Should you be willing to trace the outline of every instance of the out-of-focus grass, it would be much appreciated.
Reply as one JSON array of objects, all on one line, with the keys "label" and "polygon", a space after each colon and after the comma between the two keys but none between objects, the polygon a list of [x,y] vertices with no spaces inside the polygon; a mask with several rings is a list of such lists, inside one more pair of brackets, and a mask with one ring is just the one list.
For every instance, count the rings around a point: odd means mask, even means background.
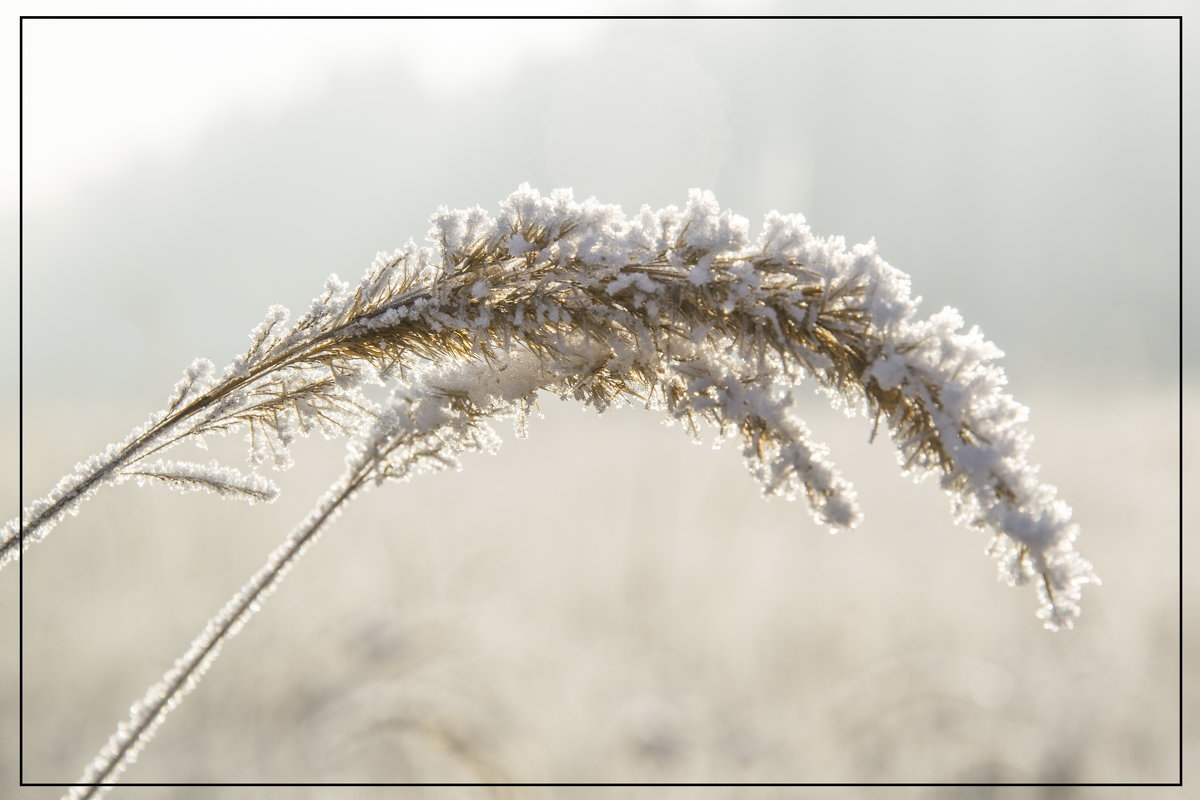
[{"label": "out-of-focus grass", "polygon": [[[1106,582],[1086,592],[1077,630],[1054,635],[1039,629],[1034,593],[997,584],[983,534],[954,527],[935,481],[917,486],[899,475],[887,440],[866,445],[869,425],[805,400],[805,417],[859,491],[867,518],[860,530],[834,537],[815,527],[802,505],[762,500],[734,448],[715,453],[638,410],[598,416],[548,398],[526,441],[507,439],[498,457],[470,457],[464,471],[376,489],[352,504],[221,658],[126,776],[130,781],[1171,781],[1178,775],[1178,439],[1176,395],[1165,391],[1100,397],[1088,408],[1047,395],[1021,398],[1033,408],[1034,459],[1072,505],[1084,531],[1081,546]],[[132,701],[162,672],[341,469],[340,443],[310,442],[297,451],[298,468],[282,476],[284,499],[266,508],[131,486],[109,489],[28,554],[25,569],[25,780],[73,781]],[[28,409],[24,480],[32,495],[137,420],[99,419],[84,432]],[[15,774],[16,726],[0,728],[0,774]],[[16,717],[16,658],[0,661],[6,685],[0,704]],[[0,590],[15,610],[16,568],[0,577]],[[4,614],[2,632],[15,642],[15,614]],[[197,790],[161,790],[164,797],[205,796]]]}]

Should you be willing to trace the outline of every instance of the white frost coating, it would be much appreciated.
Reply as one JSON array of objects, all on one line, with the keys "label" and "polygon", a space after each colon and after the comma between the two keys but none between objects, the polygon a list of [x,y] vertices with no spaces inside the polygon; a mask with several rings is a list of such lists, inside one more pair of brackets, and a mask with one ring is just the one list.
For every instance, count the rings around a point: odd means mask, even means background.
[{"label": "white frost coating", "polygon": [[758,480],[765,495],[779,495],[791,500],[803,493],[807,495],[815,520],[835,532],[856,526],[863,520],[855,490],[828,458],[828,447],[812,441],[810,429],[790,411],[794,401],[792,394],[779,386],[755,384],[753,376],[738,375],[737,364],[730,359],[709,353],[674,367],[675,371],[685,380],[688,391],[687,405],[675,410],[675,416],[680,417],[688,410],[701,413],[717,410],[722,432],[728,436],[743,432],[743,455],[752,474]]},{"label": "white frost coating", "polygon": [[270,481],[256,474],[244,475],[234,468],[221,466],[214,459],[205,464],[162,460],[123,470],[122,475],[136,480],[139,486],[148,481],[161,482],[180,491],[203,491],[245,500],[250,503],[274,501],[278,495],[278,488]]},{"label": "white frost coating", "polygon": [[312,542],[317,532],[338,513],[350,490],[344,479],[332,488],[305,520],[270,556],[265,564],[237,594],[232,597],[158,683],[154,684],[142,698],[131,706],[128,720],[121,724],[66,796],[73,800],[100,795],[108,790],[108,786],[97,787],[93,784],[115,782],[128,765],[134,762],[143,747],[154,735],[168,713],[196,686],[218,655],[225,642],[237,633]]},{"label": "white frost coating", "polygon": [[[996,532],[988,551],[999,560],[1000,578],[1015,586],[1036,578],[1042,605],[1039,615],[1051,629],[1070,625],[1077,612],[1083,584],[1098,581],[1090,565],[1072,549],[1079,530],[1067,505],[1057,498],[1056,488],[1041,482],[1026,454],[1033,439],[1026,427],[1028,410],[1002,391],[1007,378],[994,361],[1003,354],[974,327],[963,333],[961,315],[948,307],[924,321],[901,320],[895,327],[892,348],[905,350],[905,356],[889,355],[868,370],[876,382],[882,377],[907,396],[937,408],[931,417],[945,451],[954,464],[954,471],[942,473],[941,485],[952,495],[956,520],[975,527],[987,527]],[[902,463],[924,473],[937,466],[920,458],[912,441],[894,437]]]},{"label": "white frost coating", "polygon": [[[883,391],[891,391],[901,384],[908,372],[908,365],[904,355],[894,352],[885,352],[869,365],[863,374],[864,381],[873,380]],[[890,351],[894,348],[885,348]]]},{"label": "white frost coating", "polygon": [[215,365],[207,358],[197,358],[185,372],[184,377],[177,383],[174,393],[168,401],[167,410],[172,410],[201,395],[215,385]]},{"label": "white frost coating", "polygon": [[252,365],[264,358],[284,335],[283,331],[290,314],[288,309],[280,305],[272,305],[268,310],[268,314],[262,323],[250,333],[251,347],[247,355],[247,362]]},{"label": "white frost coating", "polygon": [[[289,327],[286,309],[274,306],[252,334],[250,347],[219,375],[199,361],[148,427],[92,460],[22,514],[28,541],[35,541],[87,496],[166,447],[184,439],[239,429],[248,434],[252,463],[290,464],[289,442],[313,430],[347,436],[375,413],[358,390],[363,382],[408,377],[424,363],[453,364],[467,358],[486,364],[499,351],[526,349],[546,364],[548,390],[603,408],[640,394],[647,405],[737,431],[754,472],[769,492],[807,495],[819,520],[839,526],[858,521],[851,493],[782,402],[803,378],[815,379],[837,406],[887,422],[903,468],[915,474],[938,473],[961,522],[990,528],[1003,576],[1014,584],[1037,579],[1048,626],[1066,626],[1075,614],[1082,584],[1096,580],[1089,564],[1075,553],[1072,514],[1029,461],[1026,410],[1005,393],[998,350],[950,309],[921,320],[908,276],[881,259],[874,242],[850,246],[840,237],[817,237],[801,215],[768,214],[756,239],[743,219],[720,209],[712,193],[692,191],[683,208],[642,209],[629,218],[616,206],[576,200],[568,189],[543,195],[525,184],[503,201],[495,218],[479,208],[436,212],[426,248],[410,242],[390,255],[380,254],[355,286],[331,278],[304,316]],[[15,557],[16,520],[6,525],[0,564]],[[720,375],[699,365],[723,363]],[[473,403],[479,392],[463,390]]]},{"label": "white frost coating", "polygon": [[[1024,409],[1003,392],[1003,372],[992,363],[1001,353],[975,329],[962,333],[959,316],[950,310],[921,321],[909,277],[880,258],[875,242],[850,246],[840,237],[815,237],[801,215],[769,214],[757,241],[751,242],[743,220],[720,210],[711,194],[693,191],[685,208],[642,209],[631,218],[593,200],[578,203],[562,190],[545,197],[524,185],[502,204],[500,216],[490,225],[472,212],[442,212],[442,224],[465,229],[469,213],[475,243],[491,241],[527,257],[536,238],[527,231],[544,232],[534,263],[542,267],[541,280],[569,280],[621,301],[617,308],[583,309],[601,324],[632,329],[634,340],[612,348],[607,368],[616,373],[639,366],[669,371],[673,360],[647,352],[665,346],[682,352],[682,343],[665,338],[654,321],[667,319],[692,292],[704,292],[727,318],[692,322],[688,340],[705,356],[733,357],[740,377],[722,397],[747,396],[746,375],[759,374],[763,397],[780,397],[806,373],[822,379],[836,405],[879,415],[891,427],[902,465],[919,477],[931,470],[939,471],[960,520],[990,527],[997,535],[991,547],[1007,580],[1017,584],[1038,577],[1047,627],[1067,626],[1076,613],[1081,584],[1096,580],[1090,566],[1070,546],[1077,533],[1067,507],[1041,482],[1026,458],[1029,440]],[[822,521],[852,523],[859,519],[843,480],[823,477],[824,452],[807,444],[807,432],[797,428],[793,442],[777,451],[799,464],[807,459],[813,467],[793,470]],[[506,310],[516,329],[555,321],[565,308],[580,316],[572,298],[534,293],[534,299]],[[796,328],[846,337],[858,364],[854,374],[845,374],[844,351],[812,345],[805,351],[783,344]],[[751,467],[766,486],[793,486],[771,470],[771,449],[761,464]],[[809,294],[787,287],[779,277],[807,282],[820,292]],[[435,294],[433,306],[443,314],[456,303],[450,294]],[[740,314],[742,331],[733,331],[726,320]],[[821,509],[821,497],[839,498]],[[447,260],[463,260],[451,247]]]},{"label": "white frost coating", "polygon": [[[327,437],[349,435],[371,411],[372,403],[363,396],[358,386],[375,376],[369,364],[347,361],[289,361],[282,356],[294,350],[314,349],[328,337],[329,330],[354,302],[346,287],[334,277],[327,282],[325,294],[315,300],[309,312],[289,333],[284,329],[289,312],[281,306],[272,306],[263,322],[253,330],[249,352],[233,359],[220,377],[208,359],[196,359],[175,387],[164,409],[114,444],[76,466],[75,470],[62,478],[51,492],[27,505],[19,519],[8,520],[0,537],[0,568],[19,557],[19,532],[24,529],[23,543],[26,548],[42,539],[68,514],[76,514],[80,505],[101,489],[148,471],[141,460],[189,440],[202,445],[206,434],[223,435],[240,429],[246,430],[251,464],[257,465],[269,458],[275,467],[283,470],[292,464],[288,445],[297,437],[318,430]],[[242,478],[235,469],[222,467],[232,482],[222,487],[220,474],[210,473],[208,489],[227,497],[266,499],[270,483],[256,477]],[[173,483],[178,489],[189,483],[199,489],[206,476],[180,474]],[[165,481],[166,476],[141,475]]]},{"label": "white frost coating", "polygon": [[157,412],[145,423],[132,431],[123,441],[109,445],[101,452],[76,465],[72,472],[62,477],[52,491],[24,508],[21,518],[8,521],[3,530],[3,550],[0,554],[0,567],[17,559],[21,548],[16,547],[22,527],[24,549],[39,541],[59,522],[66,516],[78,513],[79,506],[103,487],[125,480],[119,471],[145,451],[144,439],[149,431],[158,430],[165,436],[172,434],[173,426],[164,423],[164,412]]}]

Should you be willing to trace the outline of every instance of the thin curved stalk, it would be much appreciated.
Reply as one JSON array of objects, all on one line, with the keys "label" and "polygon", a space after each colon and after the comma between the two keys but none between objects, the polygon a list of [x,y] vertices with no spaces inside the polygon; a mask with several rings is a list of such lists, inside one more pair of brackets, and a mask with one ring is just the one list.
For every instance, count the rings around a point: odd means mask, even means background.
[{"label": "thin curved stalk", "polygon": [[[334,324],[319,327],[302,322],[290,338],[295,339],[297,334],[308,334],[289,346],[277,346],[257,362],[248,363],[252,353],[238,359],[228,368],[224,379],[178,407],[156,413],[146,424],[130,433],[122,443],[90,458],[50,493],[26,507],[21,517],[10,520],[5,526],[0,542],[0,568],[19,557],[21,552],[42,539],[67,514],[76,512],[80,504],[104,485],[116,482],[125,468],[186,439],[209,431],[230,428],[253,419],[242,417],[258,410],[243,401],[223,410],[220,405],[251,389],[274,391],[268,382],[279,374],[298,369],[328,368],[332,371],[354,356],[338,351],[344,341],[361,335],[361,326],[374,314],[363,314],[340,319]],[[283,385],[271,408],[287,403],[298,392]],[[386,266],[395,267],[402,259],[398,256]],[[300,382],[301,389],[310,389],[315,384]],[[357,407],[357,399],[341,400]],[[325,421],[340,425],[326,414]],[[189,427],[184,424],[196,418],[200,419]],[[330,392],[326,399],[332,402],[334,393]],[[337,388],[348,395],[344,386]]]},{"label": "thin curved stalk", "polygon": [[[206,625],[175,664],[131,706],[128,719],[122,722],[64,798],[74,800],[98,797],[114,785],[123,771],[133,763],[167,716],[197,685],[218,656],[223,645],[240,631],[328,524],[332,522],[354,496],[376,481],[407,478],[423,469],[439,469],[455,465],[457,453],[494,448],[496,441],[482,426],[482,421],[500,411],[500,403],[488,403],[486,409],[466,403],[440,385],[426,384],[403,393],[391,410],[366,428],[352,444],[345,471],[292,533],[271,553],[264,564]],[[486,370],[471,362],[461,370],[476,376]],[[443,381],[453,382],[453,375],[442,375]],[[525,394],[534,388],[522,386],[519,392]]]},{"label": "thin curved stalk", "polygon": [[369,459],[336,484],[304,521],[270,556],[264,565],[206,626],[172,668],[131,707],[129,719],[121,724],[85,771],[79,782],[64,796],[72,800],[83,800],[99,796],[111,788],[127,766],[134,762],[141,749],[152,737],[165,718],[197,684],[219,654],[220,649],[259,610],[262,601],[277,585],[322,530],[364,484],[370,474]]}]

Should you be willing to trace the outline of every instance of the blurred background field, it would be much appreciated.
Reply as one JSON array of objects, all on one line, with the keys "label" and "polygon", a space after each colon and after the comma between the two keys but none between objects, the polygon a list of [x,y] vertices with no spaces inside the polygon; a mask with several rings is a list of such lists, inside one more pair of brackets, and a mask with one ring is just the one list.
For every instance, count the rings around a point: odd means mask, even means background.
[{"label": "blurred background field", "polygon": [[[933,781],[1158,781],[1177,772],[1177,500],[1172,397],[1124,396],[1084,410],[1063,408],[1050,397],[1031,397],[1042,462],[1074,505],[1105,586],[1090,591],[1077,631],[1053,636],[1037,626],[1033,594],[997,584],[981,535],[952,527],[941,492],[900,478],[885,443],[864,444],[869,426],[814,405],[808,417],[858,484],[868,519],[860,530],[834,537],[814,527],[801,505],[761,499],[734,452],[697,447],[644,412],[615,413],[606,420],[550,398],[526,441],[508,441],[497,456],[471,458],[465,470],[375,491],[355,503],[220,659],[198,692],[171,718],[131,776],[140,780]],[[120,487],[62,526],[26,563],[26,776],[35,781],[73,774],[124,711],[295,521],[340,465],[332,447],[313,446],[274,507],[249,509],[203,497]],[[1100,451],[1095,431],[1117,432],[1119,445]],[[44,455],[71,456],[65,442]]]},{"label": "blurred background field", "polygon": [[[1178,46],[1173,22],[258,22],[30,21],[25,27],[26,122],[22,458],[2,474],[27,502],[161,404],[183,368],[198,354],[225,363],[272,302],[302,310],[330,271],[354,279],[376,252],[422,236],[437,205],[491,207],[523,180],[634,208],[684,202],[689,186],[703,186],[756,227],[765,210],[803,211],[818,233],[877,239],[883,256],[911,275],[928,313],[951,303],[1004,349],[1013,393],[1032,408],[1033,458],[1073,506],[1104,586],[1087,590],[1077,631],[1054,635],[1039,629],[1034,593],[997,584],[983,534],[954,527],[937,486],[900,477],[889,444],[800,386],[804,417],[857,488],[868,519],[858,531],[834,537],[813,525],[803,505],[761,500],[735,449],[712,452],[639,409],[598,416],[548,397],[524,441],[503,424],[500,454],[468,458],[465,470],[375,490],[352,505],[223,655],[126,776],[132,781],[647,781],[1160,782],[1179,776]],[[279,503],[260,508],[130,485],[108,490],[59,527],[24,563],[25,780],[73,781],[116,723],[341,470],[340,443],[303,442]],[[3,635],[16,642],[17,571],[0,575]],[[16,719],[16,650],[0,657],[0,708]],[[0,781],[14,781],[17,726],[0,726]],[[89,120],[86,131],[64,124],[64,108]],[[240,464],[236,440],[213,449]],[[211,796],[181,787],[162,797]]]}]

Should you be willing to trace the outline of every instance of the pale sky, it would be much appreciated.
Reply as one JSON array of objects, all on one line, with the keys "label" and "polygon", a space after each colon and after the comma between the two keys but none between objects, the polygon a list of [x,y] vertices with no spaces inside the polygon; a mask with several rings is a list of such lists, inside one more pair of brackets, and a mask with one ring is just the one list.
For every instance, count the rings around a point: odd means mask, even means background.
[{"label": "pale sky", "polygon": [[[200,27],[149,19],[135,25],[105,25],[103,39],[95,36],[95,21],[54,22],[53,27],[26,25],[24,33],[24,200],[28,203],[50,202],[80,182],[102,175],[132,153],[156,152],[168,155],[187,149],[213,112],[233,107],[268,114],[273,106],[319,87],[328,69],[364,63],[383,55],[399,56],[422,68],[415,72],[431,91],[458,91],[488,82],[502,83],[523,61],[548,60],[581,44],[588,34],[588,27],[543,25],[550,34],[523,48],[493,35],[488,20],[430,21],[428,36],[398,48],[386,29],[368,20],[348,20],[336,26],[276,25],[270,21],[214,26],[211,39],[198,32]],[[809,2],[799,6],[765,0],[705,0],[689,3],[573,0],[568,10],[553,0],[523,0],[505,4],[505,14],[729,13],[899,13],[889,2]],[[351,0],[341,3],[302,0],[288,4],[288,14],[395,14],[395,5],[379,0]],[[279,13],[278,4],[265,0],[171,4],[171,13],[238,14]],[[483,0],[450,0],[428,3],[406,3],[407,14],[494,14],[494,6]],[[55,2],[13,2],[5,5],[11,13],[63,15],[96,13],[95,3],[70,0]],[[1008,0],[975,6],[969,13],[1058,13],[1053,3]],[[11,153],[16,144],[16,87],[7,82],[0,92],[10,123],[0,135]],[[163,4],[144,0],[105,3],[105,14],[162,14]],[[930,0],[905,4],[904,13],[963,13],[960,5]],[[1181,4],[1169,1],[1136,3],[1139,14],[1182,13]],[[1088,13],[1130,13],[1128,2],[1091,2]],[[16,185],[16,164],[7,159],[0,168],[10,185]],[[0,199],[0,212],[16,211],[16,192]],[[83,127],[89,135],[83,139],[70,133]],[[157,98],[154,107],[144,103],[146,97]]]},{"label": "pale sky", "polygon": [[355,69],[385,56],[402,58],[426,91],[443,95],[505,81],[515,68],[530,61],[549,60],[585,40],[593,26],[535,22],[524,28],[537,46],[518,47],[495,34],[492,22],[477,20],[419,22],[422,34],[397,43],[393,26],[369,20],[294,22],[285,25],[269,20],[192,22],[184,25],[170,19],[104,23],[93,20],[27,21],[24,34],[24,201],[39,206],[62,198],[83,183],[106,175],[132,157],[172,157],[191,149],[211,118],[234,111],[264,118],[325,88],[330,73]]}]

